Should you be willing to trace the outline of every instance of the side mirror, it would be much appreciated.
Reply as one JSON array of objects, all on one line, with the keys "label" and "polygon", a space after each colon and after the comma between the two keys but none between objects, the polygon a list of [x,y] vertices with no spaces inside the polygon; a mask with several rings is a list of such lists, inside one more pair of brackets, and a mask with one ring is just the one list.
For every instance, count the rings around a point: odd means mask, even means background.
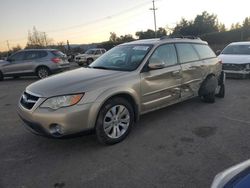
[{"label": "side mirror", "polygon": [[165,64],[161,59],[155,58],[151,58],[149,61],[148,68],[151,70],[153,70],[165,68]]},{"label": "side mirror", "polygon": [[217,50],[216,53],[217,56],[221,54],[222,51],[221,50]]}]

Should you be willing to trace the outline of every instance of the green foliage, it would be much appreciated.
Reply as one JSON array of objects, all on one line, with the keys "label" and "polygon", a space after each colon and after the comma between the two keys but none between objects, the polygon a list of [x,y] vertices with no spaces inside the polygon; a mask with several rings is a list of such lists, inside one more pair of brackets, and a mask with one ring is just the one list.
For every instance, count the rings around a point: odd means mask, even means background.
[{"label": "green foliage", "polygon": [[180,23],[177,24],[173,31],[172,35],[191,35],[198,36],[202,34],[214,32],[218,32],[219,31],[219,27],[218,23],[217,16],[213,14],[209,14],[208,12],[204,11],[201,15],[197,15],[195,19],[190,21],[188,21],[183,18],[181,19]]},{"label": "green foliage", "polygon": [[201,39],[206,41],[210,44],[227,44],[232,42],[241,41],[245,41],[250,39],[250,28],[237,28],[239,29],[229,30],[231,31],[220,32],[205,34],[200,36],[201,38]]},{"label": "green foliage", "polygon": [[[134,34],[139,38],[137,39],[146,39],[155,38],[155,31],[154,31],[150,29],[146,30],[148,31],[139,31]],[[159,37],[159,38],[163,36],[166,36],[167,34],[166,30],[164,28],[160,27],[159,29],[158,27],[157,33],[157,37]]]}]

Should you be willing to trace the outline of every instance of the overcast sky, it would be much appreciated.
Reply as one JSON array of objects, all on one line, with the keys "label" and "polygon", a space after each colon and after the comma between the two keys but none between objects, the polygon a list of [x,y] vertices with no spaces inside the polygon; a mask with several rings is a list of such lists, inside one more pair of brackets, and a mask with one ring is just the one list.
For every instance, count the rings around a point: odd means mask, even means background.
[{"label": "overcast sky", "polygon": [[[19,44],[22,46],[26,45],[28,31],[35,27],[40,31],[46,32],[56,42],[69,40],[73,44],[97,42],[108,40],[110,32],[114,32],[118,35],[133,34],[137,31],[149,29],[154,29],[153,20],[153,13],[149,9],[152,5],[152,0],[0,0],[0,51],[7,49],[6,41],[8,40],[11,47]],[[157,27],[174,27],[176,23],[183,17],[189,20],[194,18],[197,14],[201,14],[204,11],[216,14],[220,22],[225,23],[229,29],[232,23],[242,22],[244,18],[250,16],[249,8],[250,4],[250,0],[237,0],[237,1],[223,0],[156,0],[156,6],[158,9],[156,13],[157,19]]]}]

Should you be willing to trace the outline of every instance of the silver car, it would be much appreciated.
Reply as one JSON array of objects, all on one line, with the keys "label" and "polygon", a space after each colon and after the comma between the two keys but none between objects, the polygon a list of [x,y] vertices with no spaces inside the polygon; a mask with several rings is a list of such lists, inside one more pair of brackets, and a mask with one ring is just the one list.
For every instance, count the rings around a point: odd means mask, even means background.
[{"label": "silver car", "polygon": [[66,69],[69,69],[69,63],[66,56],[61,52],[57,50],[51,49],[30,49],[26,50],[22,50],[17,52],[9,57],[8,57],[6,61],[0,61],[0,80],[4,80],[4,77],[8,77],[10,76],[15,78],[16,77],[23,76],[36,75],[40,78],[44,78],[48,76],[53,73],[60,72]]},{"label": "silver car", "polygon": [[107,51],[103,48],[94,48],[96,49],[91,49],[87,50],[84,54],[80,54],[75,57],[75,62],[80,66],[85,65],[89,65],[98,58],[106,52]]},{"label": "silver car", "polygon": [[139,119],[140,115],[177,103],[196,96],[200,96],[205,102],[215,102],[215,95],[223,98],[225,93],[224,80],[224,75],[221,69],[222,65],[207,43],[199,39],[163,39],[155,39],[143,40],[122,44],[111,49],[86,68],[81,68],[41,80],[28,86],[21,97],[18,110],[20,116],[30,130],[37,134],[45,135],[55,137],[61,137],[77,133],[88,130],[95,130],[99,141],[106,144],[114,144],[123,140],[129,133],[135,122]]}]

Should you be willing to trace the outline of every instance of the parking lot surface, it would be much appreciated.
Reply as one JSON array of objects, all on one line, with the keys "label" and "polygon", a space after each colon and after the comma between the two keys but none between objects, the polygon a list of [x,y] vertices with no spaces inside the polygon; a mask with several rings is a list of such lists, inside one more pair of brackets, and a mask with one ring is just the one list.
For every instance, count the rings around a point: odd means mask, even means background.
[{"label": "parking lot surface", "polygon": [[68,139],[50,139],[34,135],[25,129],[16,112],[17,103],[22,92],[26,86],[38,79],[34,78],[20,78],[15,80],[11,78],[0,83],[0,188],[51,188],[56,187],[60,188],[87,187],[120,187],[139,187],[202,188],[209,187],[215,175],[219,172],[250,157],[250,146],[249,142],[250,134],[250,80],[226,80],[226,97],[222,99],[217,99],[215,104],[206,104],[196,98],[144,115],[136,125],[129,136],[121,143],[111,146],[103,146],[98,143],[94,134]]}]

